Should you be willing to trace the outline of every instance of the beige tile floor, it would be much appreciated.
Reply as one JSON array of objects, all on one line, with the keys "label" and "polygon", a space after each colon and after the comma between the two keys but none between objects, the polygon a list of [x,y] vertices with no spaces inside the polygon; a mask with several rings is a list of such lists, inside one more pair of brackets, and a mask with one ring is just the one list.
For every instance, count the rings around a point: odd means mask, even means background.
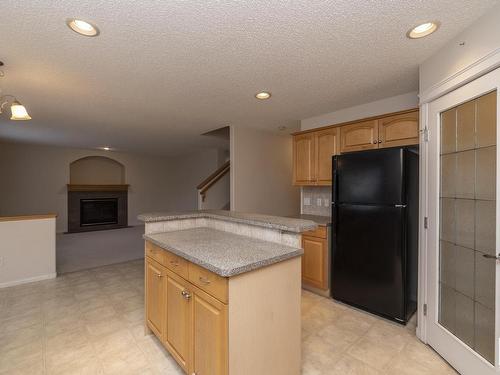
[{"label": "beige tile floor", "polygon": [[[143,261],[140,260],[67,274],[52,280],[0,289],[0,374],[121,374],[159,374],[174,375],[182,372],[153,336],[145,336],[143,326]],[[322,374],[451,374],[455,373],[439,356],[415,338],[414,325],[404,328],[304,291],[303,302],[303,374],[311,375]]]}]

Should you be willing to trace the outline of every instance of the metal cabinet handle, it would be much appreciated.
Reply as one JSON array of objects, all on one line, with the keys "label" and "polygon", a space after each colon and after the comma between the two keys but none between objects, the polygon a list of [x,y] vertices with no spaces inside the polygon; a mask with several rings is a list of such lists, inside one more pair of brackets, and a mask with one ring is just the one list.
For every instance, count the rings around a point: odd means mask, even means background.
[{"label": "metal cabinet handle", "polygon": [[211,282],[208,278],[200,276],[199,279],[200,282],[207,285],[211,283]]},{"label": "metal cabinet handle", "polygon": [[174,260],[170,261],[170,264],[176,267],[179,266],[179,262],[177,261],[172,261]]},{"label": "metal cabinet handle", "polygon": [[373,144],[377,144],[378,142],[379,141],[375,140],[374,139]]},{"label": "metal cabinet handle", "polygon": [[191,298],[191,294],[188,291],[184,290],[181,292],[181,296],[182,295],[184,299],[189,300]]},{"label": "metal cabinet handle", "polygon": [[382,143],[382,140],[379,140],[378,142],[379,144]]},{"label": "metal cabinet handle", "polygon": [[157,278],[162,278],[160,277],[164,276],[158,273],[156,274],[155,274]]},{"label": "metal cabinet handle", "polygon": [[489,259],[491,259],[500,260],[500,254],[499,256],[486,254],[483,254],[483,257]]}]

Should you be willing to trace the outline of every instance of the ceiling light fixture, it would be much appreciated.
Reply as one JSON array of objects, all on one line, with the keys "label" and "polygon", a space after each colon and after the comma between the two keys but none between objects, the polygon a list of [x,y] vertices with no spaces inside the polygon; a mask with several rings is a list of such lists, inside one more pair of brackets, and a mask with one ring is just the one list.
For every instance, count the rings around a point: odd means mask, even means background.
[{"label": "ceiling light fixture", "polygon": [[429,35],[433,33],[439,28],[440,24],[440,23],[436,21],[431,21],[433,22],[429,22],[423,23],[411,29],[406,33],[407,37],[411,39],[415,39],[422,38]]},{"label": "ceiling light fixture", "polygon": [[[10,103],[11,116],[10,119],[15,121],[32,120],[28,113],[25,107],[18,101],[16,97],[6,94],[8,95],[0,95],[0,114],[2,114],[6,106]],[[3,77],[3,71],[0,76]],[[3,65],[3,63],[0,64]]]},{"label": "ceiling light fixture", "polygon": [[271,97],[271,93],[267,92],[260,92],[256,94],[255,97],[260,100],[265,100],[270,98]]},{"label": "ceiling light fixture", "polygon": [[106,147],[102,147],[102,150],[109,151],[111,150],[111,148],[107,146]]},{"label": "ceiling light fixture", "polygon": [[84,36],[93,37],[98,36],[100,32],[98,28],[94,25],[86,21],[85,21],[78,19],[67,19],[66,23],[69,28],[75,32],[79,34]]}]

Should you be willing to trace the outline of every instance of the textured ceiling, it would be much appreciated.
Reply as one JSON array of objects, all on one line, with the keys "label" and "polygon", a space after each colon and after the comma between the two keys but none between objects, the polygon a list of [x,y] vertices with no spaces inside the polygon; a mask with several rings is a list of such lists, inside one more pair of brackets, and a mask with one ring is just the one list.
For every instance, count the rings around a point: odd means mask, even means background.
[{"label": "textured ceiling", "polygon": [[[108,145],[118,149],[156,154],[176,154],[214,145],[218,139],[199,135],[228,124],[253,126],[274,130],[283,125],[293,129],[301,119],[346,107],[416,90],[418,83],[418,65],[495,4],[498,0],[365,0],[231,1],[227,0],[155,1],[108,0],[103,1],[59,0],[3,0],[0,15],[0,60],[4,61],[6,77],[0,81],[3,92],[14,94],[25,104],[33,118],[31,122],[11,122],[5,114],[0,118],[0,138],[90,148]],[[442,28],[431,37],[412,41],[404,37],[408,28],[429,19],[442,21]],[[98,38],[82,37],[69,30],[65,24],[67,17],[76,17],[96,23],[102,32]],[[270,90],[273,95],[269,101],[258,101],[252,96],[260,90]]]}]

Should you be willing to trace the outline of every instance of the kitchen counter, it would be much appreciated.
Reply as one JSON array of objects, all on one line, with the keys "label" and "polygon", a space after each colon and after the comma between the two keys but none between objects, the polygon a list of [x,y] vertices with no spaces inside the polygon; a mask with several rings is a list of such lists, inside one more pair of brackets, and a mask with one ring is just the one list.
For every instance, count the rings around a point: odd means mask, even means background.
[{"label": "kitchen counter", "polygon": [[316,223],[319,226],[331,226],[332,222],[331,217],[329,216],[312,215],[306,214],[301,214],[297,215],[291,216],[293,218],[312,221]]},{"label": "kitchen counter", "polygon": [[200,219],[205,218],[222,220],[228,222],[232,222],[288,232],[299,233],[306,231],[315,229],[317,225],[314,221],[295,218],[290,218],[250,213],[245,213],[223,210],[197,210],[199,211],[177,212],[165,212],[147,213],[139,215],[138,219],[146,223],[151,223],[165,221],[192,219]]},{"label": "kitchen counter", "polygon": [[224,277],[233,276],[302,255],[304,251],[300,248],[296,248],[277,243],[208,228],[192,228],[192,229],[144,235],[144,239],[187,260]]},{"label": "kitchen counter", "polygon": [[154,333],[186,374],[225,375],[269,374],[278,375],[301,375],[301,306],[302,232],[317,229],[315,221],[224,211],[202,211],[143,214],[138,218],[145,222],[145,321],[147,331]]}]

